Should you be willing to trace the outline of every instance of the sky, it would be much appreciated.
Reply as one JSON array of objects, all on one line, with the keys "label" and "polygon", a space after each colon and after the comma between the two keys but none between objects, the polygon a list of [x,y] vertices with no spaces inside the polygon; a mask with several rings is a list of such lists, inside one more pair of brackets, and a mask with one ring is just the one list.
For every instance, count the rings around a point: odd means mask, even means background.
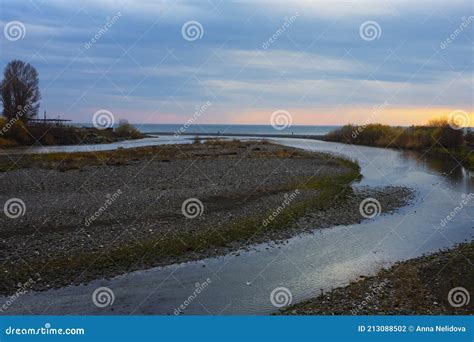
[{"label": "sky", "polygon": [[288,113],[293,125],[335,125],[351,123],[362,124],[377,122],[395,125],[423,124],[434,117],[463,113],[473,127],[473,79],[474,3],[470,1],[244,1],[234,2],[211,0],[194,1],[98,0],[62,1],[2,0],[0,6],[0,69],[15,58],[31,63],[39,72],[42,97],[40,112],[84,123],[90,122],[97,111],[110,111],[116,120],[125,119],[133,123],[270,124],[274,113]]}]

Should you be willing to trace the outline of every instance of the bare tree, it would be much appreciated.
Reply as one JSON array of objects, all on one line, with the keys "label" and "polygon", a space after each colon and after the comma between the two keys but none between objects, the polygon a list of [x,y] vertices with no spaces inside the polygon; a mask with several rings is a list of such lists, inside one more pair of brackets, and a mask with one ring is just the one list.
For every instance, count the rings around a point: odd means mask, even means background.
[{"label": "bare tree", "polygon": [[18,60],[14,60],[7,64],[4,70],[4,78],[0,84],[1,100],[3,107],[3,116],[10,120],[14,118],[23,120],[25,122],[32,118],[36,117],[39,107],[39,101],[41,97],[39,89],[39,84],[38,73],[35,68],[28,63]]}]

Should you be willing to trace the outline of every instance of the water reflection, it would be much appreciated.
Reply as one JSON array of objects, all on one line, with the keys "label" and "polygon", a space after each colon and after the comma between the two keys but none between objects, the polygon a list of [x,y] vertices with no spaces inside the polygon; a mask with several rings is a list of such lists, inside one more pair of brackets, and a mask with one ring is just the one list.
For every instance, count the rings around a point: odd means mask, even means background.
[{"label": "water reflection", "polygon": [[430,155],[426,155],[420,152],[412,151],[402,151],[400,154],[401,158],[405,159],[407,163],[410,161],[415,161],[417,168],[421,168],[428,172],[433,171],[444,176],[445,178],[451,185],[460,190],[469,190],[473,188],[474,180],[474,173],[468,170],[453,159],[438,157]]},{"label": "water reflection", "polygon": [[132,148],[168,144],[180,144],[192,142],[192,137],[157,136],[152,136],[154,137],[134,140],[128,140],[112,143],[101,144],[69,145],[47,146],[36,146],[2,149],[0,147],[0,154],[8,154],[12,155],[27,154],[52,153],[63,152],[67,153],[82,152],[88,152],[107,151],[122,148]]}]

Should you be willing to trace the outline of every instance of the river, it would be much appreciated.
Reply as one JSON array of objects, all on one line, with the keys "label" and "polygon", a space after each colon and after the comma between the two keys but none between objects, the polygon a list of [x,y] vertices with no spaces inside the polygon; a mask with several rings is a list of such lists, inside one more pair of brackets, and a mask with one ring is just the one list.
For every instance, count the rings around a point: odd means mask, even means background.
[{"label": "river", "polygon": [[[358,160],[364,178],[356,186],[407,186],[416,190],[416,197],[413,203],[390,215],[382,215],[355,225],[333,227],[294,237],[283,244],[262,244],[225,256],[129,273],[109,279],[97,280],[85,285],[65,287],[38,293],[32,292],[19,296],[5,314],[173,314],[181,304],[183,314],[270,314],[278,309],[270,302],[270,294],[275,288],[284,287],[291,293],[291,302],[295,303],[336,287],[345,285],[363,275],[371,275],[381,268],[389,266],[395,262],[408,259],[449,247],[472,238],[474,231],[474,200],[455,214],[453,219],[444,225],[440,222],[460,204],[466,194],[473,192],[474,175],[458,165],[416,153],[303,139],[270,139],[277,143],[313,151],[322,151],[340,154]],[[114,304],[103,308],[96,307],[92,301],[92,293],[99,287],[109,287],[114,293]],[[0,303],[7,299],[0,297]]]}]

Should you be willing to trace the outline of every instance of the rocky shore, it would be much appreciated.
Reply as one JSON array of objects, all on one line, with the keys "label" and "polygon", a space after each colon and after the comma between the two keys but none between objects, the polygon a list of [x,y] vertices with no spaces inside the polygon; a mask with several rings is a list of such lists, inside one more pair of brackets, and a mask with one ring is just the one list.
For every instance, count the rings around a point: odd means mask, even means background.
[{"label": "rocky shore", "polygon": [[285,309],[279,313],[286,315],[472,315],[474,311],[474,301],[470,298],[474,292],[474,242],[469,242],[448,250],[398,263],[388,269],[381,270],[375,277],[362,277],[357,281],[345,287],[337,288],[332,291]]},{"label": "rocky shore", "polygon": [[356,223],[365,219],[358,210],[361,201],[369,197],[378,199],[382,213],[388,213],[407,203],[413,193],[406,188],[352,189],[351,184],[360,177],[358,165],[350,161],[319,153],[313,153],[263,142],[217,141],[210,140],[202,144],[157,146],[95,153],[44,155],[18,161],[15,168],[0,174],[0,202],[5,203],[12,199],[20,199],[20,215],[0,215],[0,294],[12,294],[18,284],[27,281],[33,273],[38,275],[32,289],[40,290],[85,282],[141,269],[223,254],[259,242],[284,239],[302,232],[344,224]]}]

